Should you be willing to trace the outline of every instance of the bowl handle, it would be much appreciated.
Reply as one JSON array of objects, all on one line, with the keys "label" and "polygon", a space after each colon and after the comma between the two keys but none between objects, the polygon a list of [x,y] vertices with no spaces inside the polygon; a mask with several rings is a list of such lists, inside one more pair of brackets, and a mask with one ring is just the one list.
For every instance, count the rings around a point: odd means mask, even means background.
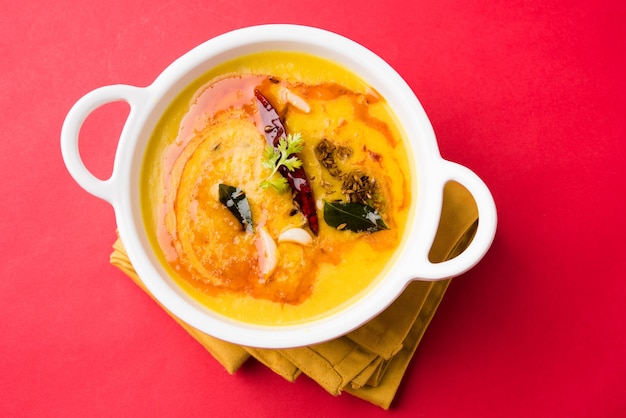
[{"label": "bowl handle", "polygon": [[87,169],[80,155],[79,148],[79,136],[81,128],[87,117],[96,109],[106,104],[119,101],[126,101],[130,106],[130,112],[122,130],[120,138],[124,137],[125,132],[135,117],[135,113],[145,101],[145,89],[127,85],[110,85],[99,88],[88,93],[78,100],[67,114],[61,130],[61,149],[64,162],[70,174],[82,188],[93,195],[111,203],[116,189],[114,181],[116,171],[114,163],[112,175],[107,179],[99,179]]},{"label": "bowl handle", "polygon": [[476,202],[479,218],[476,233],[468,247],[456,257],[446,261],[433,263],[426,257],[420,267],[418,280],[438,280],[457,276],[469,270],[481,260],[491,245],[495,236],[497,221],[497,216],[495,203],[490,191],[482,180],[475,173],[465,166],[445,160],[441,171],[442,175],[440,188],[443,188],[447,182],[452,181],[458,182],[468,190]]}]

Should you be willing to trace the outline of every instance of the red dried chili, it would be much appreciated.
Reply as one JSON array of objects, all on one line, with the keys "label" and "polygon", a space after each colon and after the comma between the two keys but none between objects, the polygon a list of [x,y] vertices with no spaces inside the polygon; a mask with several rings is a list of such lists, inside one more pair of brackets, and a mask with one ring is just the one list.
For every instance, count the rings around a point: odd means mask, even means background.
[{"label": "red dried chili", "polygon": [[[288,182],[293,192],[293,199],[306,218],[310,229],[316,236],[319,231],[319,223],[311,185],[303,166],[292,171],[281,165],[278,171]],[[267,143],[276,147],[281,138],[286,138],[286,130],[276,110],[269,101],[259,90],[255,89],[255,96],[259,105],[258,110],[263,124],[262,131],[265,136]]]}]

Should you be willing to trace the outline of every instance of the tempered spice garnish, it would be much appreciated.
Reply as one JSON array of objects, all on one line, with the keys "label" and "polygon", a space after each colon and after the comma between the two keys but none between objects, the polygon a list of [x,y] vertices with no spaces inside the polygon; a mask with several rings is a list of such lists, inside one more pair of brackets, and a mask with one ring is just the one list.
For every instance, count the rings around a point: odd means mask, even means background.
[{"label": "tempered spice garnish", "polygon": [[339,169],[335,160],[335,152],[338,148],[331,142],[325,138],[319,142],[315,148],[315,153],[316,157],[320,163],[331,175],[331,176],[339,178],[342,174],[340,169]]},{"label": "tempered spice garnish", "polygon": [[[315,152],[316,157],[322,166],[328,171],[330,175],[338,179],[342,180],[341,191],[347,201],[351,203],[361,203],[369,205],[379,210],[382,204],[379,193],[378,184],[375,179],[369,176],[362,171],[358,170],[347,172],[343,172],[338,166],[336,158],[344,160],[349,159],[353,152],[351,148],[343,146],[337,146],[325,138],[316,145]],[[327,189],[328,194],[333,193]]]},{"label": "tempered spice garnish", "polygon": [[381,202],[379,200],[378,185],[374,178],[373,178],[361,171],[357,170],[343,176],[343,182],[341,187],[342,193],[346,198],[348,202],[357,202],[367,204],[377,209],[381,206]]}]

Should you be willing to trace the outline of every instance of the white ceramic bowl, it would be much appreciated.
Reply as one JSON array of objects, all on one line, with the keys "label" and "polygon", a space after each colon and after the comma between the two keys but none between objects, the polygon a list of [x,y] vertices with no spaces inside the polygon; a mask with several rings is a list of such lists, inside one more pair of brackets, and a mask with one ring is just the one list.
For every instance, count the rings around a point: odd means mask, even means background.
[{"label": "white ceramic bowl", "polygon": [[[442,159],[432,127],[418,99],[398,73],[379,57],[364,47],[342,36],[315,28],[293,25],[263,25],[236,30],[214,38],[200,45],[173,62],[150,86],[143,88],[126,85],[113,85],[99,88],[83,96],[68,113],[61,132],[62,154],[68,170],[78,184],[88,192],[107,201],[113,206],[120,235],[133,265],[142,281],[157,300],[178,317],[195,328],[221,339],[242,345],[270,348],[282,348],[309,345],[338,337],[365,323],[393,302],[411,280],[437,280],[459,275],[474,266],[483,256],[491,245],[496,229],[496,212],[494,202],[488,189],[478,176],[464,166]],[[188,85],[216,65],[239,56],[265,50],[280,50],[305,52],[335,61],[357,74],[385,97],[401,123],[410,141],[408,148],[415,163],[412,195],[415,197],[407,230],[408,235],[395,261],[384,278],[379,280],[352,304],[326,317],[303,324],[283,326],[263,326],[239,322],[219,315],[202,306],[180,289],[167,274],[154,254],[143,226],[139,188],[141,166],[145,149],[155,125],[174,98]],[[470,246],[456,258],[442,263],[430,263],[428,254],[437,230],[442,206],[443,187],[447,181],[456,181],[468,189],[477,203],[480,219],[478,229]],[[80,157],[78,142],[80,128],[88,115],[102,105],[119,100],[128,102],[131,109],[119,140],[111,177],[106,180],[97,179],[85,166]]]}]

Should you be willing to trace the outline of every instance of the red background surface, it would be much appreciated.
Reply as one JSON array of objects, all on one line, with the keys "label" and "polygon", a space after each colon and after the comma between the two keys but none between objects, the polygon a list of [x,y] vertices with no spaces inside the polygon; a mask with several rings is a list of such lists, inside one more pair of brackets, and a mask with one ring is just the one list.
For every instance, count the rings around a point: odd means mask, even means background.
[{"label": "red background surface", "polygon": [[[626,3],[617,0],[571,1],[548,0],[508,1],[451,0],[347,1],[99,1],[8,2],[0,2],[0,115],[2,140],[0,158],[0,416],[329,416],[460,417],[523,416],[614,417],[626,415],[626,200],[625,196],[626,126]],[[147,86],[169,63],[201,42],[228,30],[259,23],[301,23],[336,31],[367,46],[394,66],[414,89],[433,123],[443,156],[473,168],[492,189],[499,211],[499,230],[491,251],[476,268],[453,282],[412,362],[391,411],[387,412],[349,395],[333,398],[305,376],[290,384],[255,362],[248,363],[233,377],[118,270],[107,263],[116,232],[112,207],[81,190],[65,171],[60,154],[59,133],[65,114],[79,97],[98,86],[119,83]],[[110,174],[117,138],[128,110],[125,104],[105,106],[88,119],[80,147],[89,168],[101,177]]]}]

